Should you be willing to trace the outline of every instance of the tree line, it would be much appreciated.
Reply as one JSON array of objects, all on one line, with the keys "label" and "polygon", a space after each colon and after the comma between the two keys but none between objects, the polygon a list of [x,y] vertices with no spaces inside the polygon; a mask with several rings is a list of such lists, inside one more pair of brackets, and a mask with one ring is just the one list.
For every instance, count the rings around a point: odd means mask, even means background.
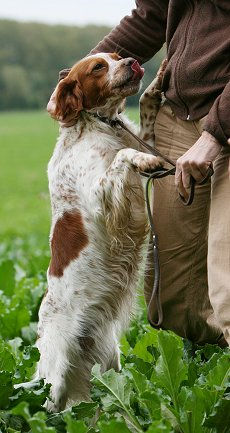
[{"label": "tree line", "polygon": [[[24,23],[5,19],[0,21],[0,110],[38,109],[45,108],[51,92],[55,86],[58,78],[59,71],[67,67],[71,67],[77,60],[83,57],[110,31],[110,27],[102,26],[88,25],[83,27],[60,25],[50,25],[38,23]],[[163,55],[161,51],[150,61],[145,66],[146,72],[144,78],[144,87],[148,85],[155,74]],[[138,95],[129,99],[129,104],[134,105],[138,102]]]}]

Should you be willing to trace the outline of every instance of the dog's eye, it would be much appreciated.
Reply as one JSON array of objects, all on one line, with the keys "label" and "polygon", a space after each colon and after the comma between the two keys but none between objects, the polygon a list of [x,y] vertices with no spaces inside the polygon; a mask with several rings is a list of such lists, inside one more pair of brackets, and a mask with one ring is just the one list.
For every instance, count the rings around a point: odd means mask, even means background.
[{"label": "dog's eye", "polygon": [[93,71],[96,71],[101,69],[105,67],[104,66],[102,63],[100,63],[96,64],[93,68]]}]

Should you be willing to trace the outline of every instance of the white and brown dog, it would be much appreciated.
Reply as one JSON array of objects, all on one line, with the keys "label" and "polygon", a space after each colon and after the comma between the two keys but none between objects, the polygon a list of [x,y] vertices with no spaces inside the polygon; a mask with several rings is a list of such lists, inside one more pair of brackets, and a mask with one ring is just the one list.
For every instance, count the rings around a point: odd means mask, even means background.
[{"label": "white and brown dog", "polygon": [[[96,362],[101,364],[103,371],[112,368],[119,371],[119,336],[128,323],[142,258],[143,246],[148,232],[148,228],[142,184],[138,170],[154,169],[161,164],[161,160],[140,150],[135,140],[124,130],[109,122],[102,122],[101,118],[114,119],[118,117],[118,110],[126,97],[138,91],[143,72],[137,61],[131,58],[123,59],[116,54],[106,54],[102,53],[86,57],[73,66],[67,77],[58,84],[55,95],[55,104],[50,103],[48,109],[53,117],[60,121],[60,134],[52,157],[48,166],[49,185],[52,209],[52,224],[50,236],[51,250],[51,260],[48,272],[48,289],[40,307],[37,344],[41,357],[38,365],[37,376],[52,384],[51,392],[53,402],[47,405],[50,410],[59,411],[79,400],[89,398],[91,368]],[[153,99],[154,85],[142,99],[142,137],[152,136],[153,116],[159,105],[159,98]],[[135,127],[122,116],[123,121],[132,131]]]}]

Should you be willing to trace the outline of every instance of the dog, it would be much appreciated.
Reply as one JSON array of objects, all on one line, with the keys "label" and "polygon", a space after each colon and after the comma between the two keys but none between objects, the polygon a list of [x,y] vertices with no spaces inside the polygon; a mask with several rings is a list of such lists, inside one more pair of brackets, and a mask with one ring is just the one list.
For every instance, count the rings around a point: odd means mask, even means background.
[{"label": "dog", "polygon": [[[48,111],[60,124],[60,134],[48,167],[48,174],[52,213],[52,220],[50,236],[51,260],[47,274],[48,288],[40,306],[37,344],[40,354],[36,378],[44,378],[46,383],[51,383],[51,400],[46,404],[49,411],[60,411],[80,400],[88,400],[90,391],[90,373],[94,363],[100,363],[103,372],[111,368],[120,371],[119,337],[128,324],[133,302],[145,242],[149,229],[146,213],[142,182],[139,171],[148,171],[163,165],[161,159],[145,152],[129,133],[115,123],[118,116],[129,129],[136,132],[136,127],[119,111],[126,97],[137,92],[144,72],[136,60],[129,58],[124,59],[115,53],[101,53],[88,56],[74,65],[67,76],[59,82],[55,94],[48,106]],[[139,136],[151,142],[153,135],[153,119],[160,105],[160,76],[141,98],[141,129]]]}]

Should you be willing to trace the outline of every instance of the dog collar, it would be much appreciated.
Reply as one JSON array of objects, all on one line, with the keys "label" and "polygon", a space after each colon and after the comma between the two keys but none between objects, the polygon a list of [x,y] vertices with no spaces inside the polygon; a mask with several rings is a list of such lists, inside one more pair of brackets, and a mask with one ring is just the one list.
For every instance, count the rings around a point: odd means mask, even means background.
[{"label": "dog collar", "polygon": [[110,118],[105,116],[101,116],[97,113],[93,113],[87,112],[87,114],[89,114],[94,117],[98,119],[102,122],[112,127],[117,127],[118,125],[120,129],[121,127],[121,123],[120,119],[116,118],[114,119],[110,119]]}]

